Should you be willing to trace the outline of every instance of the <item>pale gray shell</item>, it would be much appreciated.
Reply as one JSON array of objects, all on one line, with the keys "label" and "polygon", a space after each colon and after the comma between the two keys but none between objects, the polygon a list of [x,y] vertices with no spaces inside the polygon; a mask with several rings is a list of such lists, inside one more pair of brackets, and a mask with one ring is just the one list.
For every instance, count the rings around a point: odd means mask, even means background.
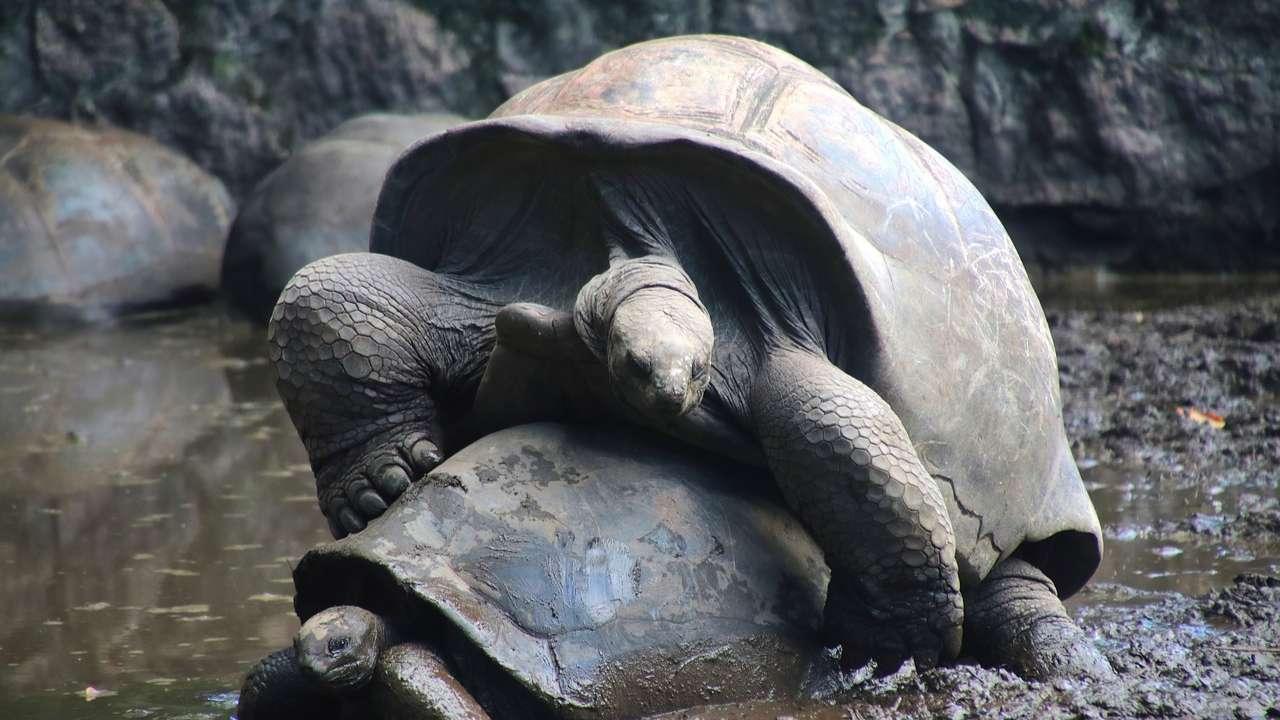
[{"label": "pale gray shell", "polygon": [[189,294],[215,291],[223,247],[234,207],[222,183],[179,154],[147,138],[119,130],[86,128],[44,119],[0,115],[0,304],[15,309],[60,309],[80,313],[165,302]]}]

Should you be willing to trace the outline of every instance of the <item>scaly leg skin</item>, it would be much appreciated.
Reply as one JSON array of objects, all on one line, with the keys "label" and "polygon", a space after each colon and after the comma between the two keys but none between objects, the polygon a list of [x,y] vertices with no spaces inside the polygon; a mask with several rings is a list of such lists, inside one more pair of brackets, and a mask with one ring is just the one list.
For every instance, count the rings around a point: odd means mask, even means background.
[{"label": "scaly leg skin", "polygon": [[339,716],[336,703],[338,697],[302,674],[298,665],[295,650],[291,647],[273,653],[257,663],[246,676],[241,690],[236,716],[241,720],[286,720],[290,718],[324,720],[336,720]]},{"label": "scaly leg skin", "polygon": [[751,395],[751,413],[767,462],[785,497],[821,546],[832,571],[825,612],[826,631],[844,646],[843,663],[849,668],[875,658],[881,671],[896,669],[909,656],[922,669],[954,657],[959,652],[963,614],[953,531],[940,491],[919,460],[898,417],[875,392],[814,353],[798,350],[778,350],[765,364]]},{"label": "scaly leg skin", "polygon": [[1115,674],[1106,658],[1068,617],[1053,582],[1040,570],[1021,558],[1012,557],[997,565],[977,588],[966,594],[965,650],[985,664],[1006,666],[1030,680],[1046,680],[1059,677],[1104,680],[1113,679]]},{"label": "scaly leg skin", "polygon": [[416,643],[403,643],[387,649],[380,657],[369,692],[368,707],[361,717],[373,717],[391,720],[489,720],[490,716],[452,674],[445,663],[426,646]]},{"label": "scaly leg skin", "polygon": [[434,396],[476,385],[493,342],[493,319],[499,305],[473,286],[387,256],[357,253],[327,257],[303,267],[283,290],[268,327],[269,353],[277,375],[277,387],[307,450],[316,479],[319,502],[335,538],[361,530],[416,480],[442,460],[439,420]]}]

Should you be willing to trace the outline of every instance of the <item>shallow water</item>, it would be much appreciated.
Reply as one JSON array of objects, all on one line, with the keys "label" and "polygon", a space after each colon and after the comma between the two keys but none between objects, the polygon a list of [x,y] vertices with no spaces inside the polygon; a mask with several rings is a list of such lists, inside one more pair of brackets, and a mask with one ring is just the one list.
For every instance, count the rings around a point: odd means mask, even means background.
[{"label": "shallow water", "polygon": [[1239,301],[1260,295],[1280,293],[1280,273],[1234,274],[1168,274],[1158,273],[1136,274],[1119,274],[1103,269],[1092,269],[1056,273],[1030,272],[1032,283],[1045,308],[1073,309],[1151,310],[1197,304]]},{"label": "shallow water", "polygon": [[[1221,542],[1218,533],[1245,507],[1258,507],[1270,499],[1269,507],[1276,506],[1272,482],[1260,478],[1256,488],[1248,484],[1199,486],[1193,484],[1181,485],[1175,476],[1148,473],[1140,469],[1096,465],[1082,471],[1104,530],[1105,553],[1103,563],[1084,592],[1069,604],[1085,604],[1122,599],[1150,597],[1153,593],[1175,592],[1195,596],[1228,585],[1239,573],[1254,572],[1273,574],[1280,572],[1280,548],[1273,534],[1256,540],[1236,539],[1229,543]],[[1182,527],[1178,521],[1194,517],[1194,526]]]},{"label": "shallow water", "polygon": [[260,330],[208,309],[173,315],[150,316],[111,327],[61,331],[0,329],[0,528],[0,664],[0,717],[122,717],[227,716],[234,707],[234,691],[247,664],[288,642],[298,623],[292,614],[290,564],[309,546],[326,538],[304,452],[275,394],[259,351]]},{"label": "shallow water", "polygon": [[[134,318],[113,326],[58,330],[0,327],[0,598],[0,717],[107,718],[228,717],[244,670],[265,653],[287,644],[298,623],[292,614],[290,566],[308,547],[327,538],[304,453],[274,392],[261,350],[261,330],[212,308]],[[1107,533],[1107,558],[1093,585],[1073,605],[1128,603],[1163,592],[1198,593],[1227,584],[1241,570],[1279,571],[1280,547],[1223,546],[1200,534],[1171,532],[1160,523],[1201,513],[1209,524],[1226,521],[1256,489],[1245,485],[1204,490],[1133,468],[1092,467],[1084,471]]]}]

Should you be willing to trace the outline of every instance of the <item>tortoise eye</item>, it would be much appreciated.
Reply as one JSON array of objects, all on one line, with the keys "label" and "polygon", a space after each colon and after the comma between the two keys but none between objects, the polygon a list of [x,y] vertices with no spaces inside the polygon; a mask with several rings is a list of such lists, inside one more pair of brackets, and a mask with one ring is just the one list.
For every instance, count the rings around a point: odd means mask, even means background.
[{"label": "tortoise eye", "polygon": [[328,654],[333,657],[340,655],[347,649],[350,644],[350,639],[344,636],[342,637],[336,637],[328,639],[327,648]]}]

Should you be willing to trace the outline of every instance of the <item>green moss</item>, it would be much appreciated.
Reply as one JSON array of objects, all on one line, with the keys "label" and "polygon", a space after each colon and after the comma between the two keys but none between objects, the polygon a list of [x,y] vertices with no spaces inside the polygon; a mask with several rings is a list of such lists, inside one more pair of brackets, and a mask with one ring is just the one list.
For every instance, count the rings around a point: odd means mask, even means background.
[{"label": "green moss", "polygon": [[1082,24],[1074,43],[1074,48],[1077,54],[1087,58],[1096,58],[1104,56],[1110,47],[1110,39],[1102,28],[1092,22],[1087,22]]},{"label": "green moss", "polygon": [[241,59],[233,52],[220,51],[215,53],[210,60],[210,73],[215,82],[221,85],[231,85],[239,78],[243,69]]}]

